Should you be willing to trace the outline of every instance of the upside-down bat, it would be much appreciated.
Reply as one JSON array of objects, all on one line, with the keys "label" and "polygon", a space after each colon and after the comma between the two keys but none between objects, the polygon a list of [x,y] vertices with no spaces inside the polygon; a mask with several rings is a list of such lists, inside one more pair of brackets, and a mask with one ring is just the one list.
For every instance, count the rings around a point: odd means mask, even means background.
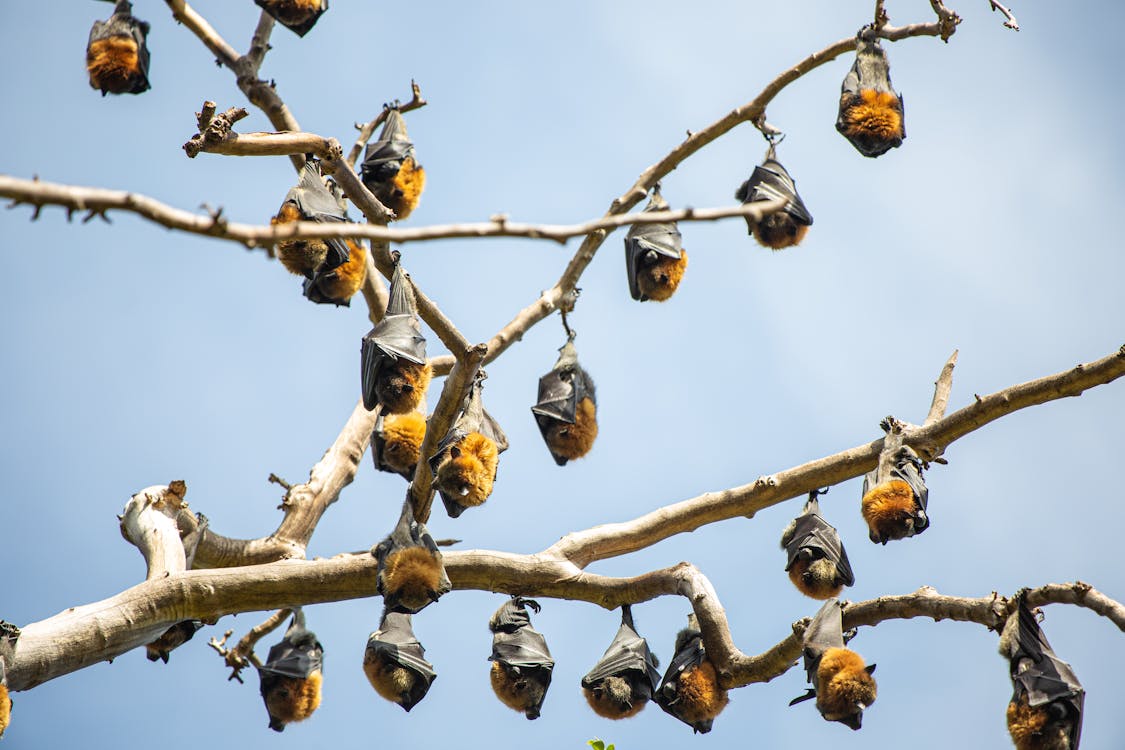
[{"label": "upside-down bat", "polygon": [[593,380],[578,362],[572,338],[560,350],[560,356],[550,372],[539,379],[537,404],[531,408],[548,449],[558,466],[563,466],[570,460],[580,458],[589,452],[597,436],[596,397]]},{"label": "upside-down bat", "polygon": [[554,663],[543,635],[532,628],[527,607],[539,614],[541,607],[536,601],[515,596],[495,612],[488,623],[493,635],[490,676],[492,689],[503,704],[522,713],[530,720],[538,718],[546,692],[550,685]]},{"label": "upside-down bat", "polygon": [[428,459],[434,475],[433,485],[439,491],[449,516],[455,519],[468,508],[481,505],[490,496],[497,473],[498,456],[509,447],[506,436],[496,421],[483,407],[481,396],[482,384],[485,377],[483,369],[478,374],[457,419],[439,443],[435,454]]},{"label": "upside-down bat", "polygon": [[367,270],[367,252],[363,244],[350,240],[344,240],[349,251],[347,261],[333,267],[327,262],[316,270],[311,278],[306,278],[303,284],[304,297],[315,303],[349,307],[351,298],[360,290],[366,278]]},{"label": "upside-down bat", "polygon": [[837,598],[828,599],[810,622],[804,634],[803,647],[804,664],[811,687],[805,694],[791,701],[790,706],[815,697],[817,708],[825,720],[838,722],[855,730],[861,729],[863,711],[876,700],[877,687],[873,675],[876,665],[866,665],[860,655],[846,647],[843,635],[841,606]]},{"label": "upside-down bat", "polygon": [[260,691],[270,718],[269,727],[281,733],[288,723],[305,720],[317,709],[321,701],[323,650],[314,633],[306,629],[304,613],[300,608],[295,608],[294,615],[282,640],[270,649],[266,663],[258,667],[260,682]]},{"label": "upside-down bat", "polygon": [[100,90],[103,96],[107,93],[122,94],[127,93],[138,94],[150,89],[148,74],[150,60],[146,42],[149,24],[136,18],[131,14],[132,6],[128,0],[117,0],[113,13],[107,21],[94,21],[90,32],[86,55],[86,66],[91,87]]},{"label": "upside-down bat", "polygon": [[377,470],[397,473],[409,480],[413,477],[427,425],[426,417],[419,411],[412,411],[399,415],[380,415],[376,422],[371,441],[373,461]]},{"label": "upside-down bat", "polygon": [[425,697],[436,675],[432,664],[424,659],[425,650],[413,633],[410,614],[385,610],[378,629],[369,635],[363,662],[363,669],[371,685],[381,697],[400,706],[408,712]]},{"label": "upside-down bat", "polygon": [[763,163],[755,168],[749,179],[742,183],[735,194],[735,198],[744,204],[784,198],[787,202],[782,209],[771,214],[756,222],[750,216],[746,218],[749,233],[762,245],[776,251],[799,244],[804,238],[813,220],[796,189],[795,183],[787,171],[776,158],[775,147],[771,141]]},{"label": "upside-down bat", "polygon": [[654,698],[663,710],[691,727],[694,733],[707,733],[711,731],[714,719],[729,703],[728,691],[720,685],[715,667],[707,656],[695,615],[691,613],[688,617],[688,626],[677,634],[675,645],[675,653]]},{"label": "upside-down bat", "polygon": [[409,140],[404,119],[397,109],[392,108],[388,112],[383,128],[377,141],[367,145],[364,159],[361,165],[362,181],[384,206],[394,211],[397,220],[406,219],[417,206],[425,184],[425,171],[416,161],[413,143]]},{"label": "upside-down bat", "polygon": [[846,552],[836,529],[821,517],[817,497],[821,492],[814,490],[810,493],[801,515],[791,521],[781,536],[781,547],[787,551],[787,562],[785,569],[794,585],[806,596],[822,600],[838,596],[844,586],[852,586],[855,580]]},{"label": "upside-down bat", "polygon": [[255,0],[256,4],[277,21],[302,37],[315,25],[319,18],[328,8],[328,0]]},{"label": "upside-down bat", "polygon": [[155,661],[160,660],[164,663],[168,663],[170,652],[192,639],[197,630],[203,627],[202,621],[197,619],[182,621],[171,626],[156,640],[145,645],[148,661]]},{"label": "upside-down bat", "polygon": [[871,542],[885,544],[890,540],[897,540],[920,534],[928,528],[929,520],[927,515],[928,491],[921,474],[925,464],[912,448],[888,437],[875,470],[865,476],[861,506],[862,514],[869,528]]},{"label": "upside-down bat", "polygon": [[[650,299],[663,302],[670,298],[678,288],[688,263],[688,256],[682,246],[681,235],[675,222],[664,223],[636,224],[631,227],[625,238],[625,257],[630,295],[634,300],[645,301]],[[659,184],[653,187],[651,200],[643,211],[651,212],[668,210],[669,206],[662,196]]]},{"label": "upside-down bat", "polygon": [[361,381],[363,404],[369,411],[381,403],[383,414],[402,414],[415,410],[423,398],[432,376],[432,369],[426,357],[426,345],[417,316],[413,294],[397,253],[393,253],[395,267],[390,283],[388,304],[385,315],[361,341]]},{"label": "upside-down bat", "polygon": [[[271,226],[303,220],[324,223],[346,222],[346,213],[344,207],[338,199],[326,186],[321,174],[319,161],[308,159],[302,169],[297,185],[290,189],[276,216],[271,219]],[[276,249],[278,258],[284,267],[293,274],[312,279],[319,272],[326,272],[347,264],[350,259],[349,243],[342,239],[284,239],[277,242]]]},{"label": "upside-down bat", "polygon": [[903,98],[893,90],[889,75],[889,65],[886,54],[872,30],[868,27],[857,35],[856,58],[851,69],[843,81],[836,128],[862,154],[869,157],[877,157],[900,145],[905,137]]},{"label": "upside-down bat", "polygon": [[622,622],[614,639],[597,664],[582,678],[581,683],[587,702],[598,715],[611,719],[621,719],[633,716],[640,712],[656,692],[661,676],[658,670],[658,660],[648,647],[647,642],[635,630],[630,605],[622,605]]},{"label": "upside-down bat", "polygon": [[443,565],[440,551],[424,524],[414,520],[412,504],[408,501],[404,506],[402,514],[391,534],[377,545],[372,551],[377,560],[377,592],[383,596],[386,610],[415,614],[453,588]]},{"label": "upside-down bat", "polygon": [[1017,610],[1010,615],[1001,635],[999,653],[1009,660],[1013,692],[1007,711],[1007,725],[1017,750],[1076,750],[1079,746],[1084,700],[1084,690],[1070,666],[1055,655],[1026,601],[1026,590],[1017,594]]}]

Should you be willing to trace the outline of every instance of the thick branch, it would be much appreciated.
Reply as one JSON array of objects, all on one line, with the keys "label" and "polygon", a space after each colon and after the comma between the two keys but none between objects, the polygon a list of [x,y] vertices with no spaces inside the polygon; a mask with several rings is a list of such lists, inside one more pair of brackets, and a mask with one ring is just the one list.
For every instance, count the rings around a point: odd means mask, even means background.
[{"label": "thick branch", "polygon": [[185,548],[175,520],[181,509],[186,507],[184,500],[186,486],[183,481],[177,480],[168,485],[148,487],[133,495],[127,503],[120,518],[120,529],[123,537],[140,550],[147,564],[147,581],[182,572],[187,569]]}]

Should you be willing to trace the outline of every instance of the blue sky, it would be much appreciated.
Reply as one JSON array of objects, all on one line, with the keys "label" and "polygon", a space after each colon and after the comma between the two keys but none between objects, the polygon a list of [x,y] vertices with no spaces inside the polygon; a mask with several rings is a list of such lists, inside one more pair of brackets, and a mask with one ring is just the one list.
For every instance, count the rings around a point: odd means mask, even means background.
[{"label": "blue sky", "polygon": [[[691,261],[680,292],[665,305],[628,299],[619,231],[587,270],[573,321],[581,360],[598,383],[601,432],[591,456],[558,469],[543,446],[528,409],[565,336],[556,317],[543,322],[489,368],[484,400],[512,441],[489,504],[454,521],[435,514],[434,535],[464,538],[463,547],[538,552],[569,531],[635,517],[661,505],[736,485],[876,438],[884,414],[921,422],[939,369],[954,348],[961,349],[951,404],[1106,355],[1124,343],[1121,242],[1106,221],[1123,203],[1121,6],[1015,5],[1022,32],[1007,31],[984,0],[959,0],[964,23],[948,45],[927,37],[889,45],[893,82],[905,97],[907,142],[878,160],[864,159],[833,129],[845,56],[785,89],[767,115],[788,136],[778,151],[816,222],[802,246],[774,254],[753,243],[740,220],[680,226]],[[8,285],[3,299],[0,470],[5,480],[0,618],[24,624],[115,593],[144,578],[142,557],[118,535],[115,517],[133,491],[180,477],[188,482],[188,501],[225,535],[256,538],[277,527],[279,490],[265,481],[270,471],[299,482],[336,436],[358,397],[358,340],[369,328],[364,309],[312,306],[280,265],[231,243],[178,235],[126,215],[84,225],[49,207],[34,224],[26,207],[0,213]],[[567,223],[593,218],[684,137],[751,99],[777,73],[869,21],[874,3],[577,2],[553,6],[491,2],[380,7],[338,0],[304,40],[279,27],[264,68],[304,129],[352,143],[354,128],[418,81],[430,106],[406,117],[429,183],[407,226],[481,220],[501,211],[520,221]],[[993,636],[977,625],[910,620],[862,630],[853,647],[878,666],[879,698],[857,733],[821,720],[812,705],[785,708],[805,688],[802,670],[736,692],[711,734],[700,737],[653,706],[624,723],[596,718],[583,703],[577,683],[613,638],[619,617],[587,604],[546,600],[536,621],[559,663],[540,719],[531,723],[500,705],[487,689],[488,618],[503,596],[457,591],[417,618],[416,630],[439,674],[430,695],[408,715],[374,695],[359,668],[367,634],[379,624],[377,600],[310,607],[308,621],[326,647],[325,703],[313,718],[274,737],[253,680],[232,684],[205,639],[233,626],[239,636],[262,619],[256,612],[222,620],[158,666],[138,651],[17,695],[8,747],[114,746],[229,747],[394,743],[479,747],[504,741],[573,749],[598,736],[624,749],[678,741],[713,747],[779,747],[831,741],[834,747],[1008,747],[1003,714],[1011,688]],[[932,527],[921,537],[883,547],[870,544],[859,512],[860,480],[834,487],[821,506],[844,537],[858,582],[845,596],[857,600],[934,585],[941,593],[974,596],[1078,578],[1125,600],[1125,573],[1116,556],[1121,490],[1114,476],[1125,413],[1125,386],[1120,383],[1008,417],[957,442],[928,474]],[[183,155],[200,103],[245,104],[231,77],[159,2],[138,1],[134,12],[151,23],[151,92],[105,99],[87,86],[82,58],[90,23],[108,14],[108,4],[4,3],[0,19],[11,32],[0,54],[9,116],[0,120],[4,174],[132,190],[189,210],[207,202],[237,221],[266,223],[295,179],[288,160]],[[690,559],[715,583],[740,649],[755,654],[786,636],[791,622],[818,609],[789,585],[776,541],[800,500],[591,566],[594,572],[627,576]],[[404,247],[410,273],[472,341],[486,340],[558,277],[575,246],[489,238]],[[1046,610],[1045,632],[1088,689],[1083,749],[1125,746],[1117,676],[1125,667],[1120,631],[1091,612],[1055,605]],[[313,536],[309,556],[364,549],[387,533],[398,513],[402,481],[365,464]],[[699,153],[664,180],[664,196],[674,206],[725,206],[766,150],[758,132],[744,125]],[[666,664],[688,605],[668,598],[635,608],[637,626]],[[259,10],[249,1],[196,4],[235,48],[246,49]],[[894,24],[930,20],[928,3],[890,3]],[[270,129],[254,110],[241,131]]]}]

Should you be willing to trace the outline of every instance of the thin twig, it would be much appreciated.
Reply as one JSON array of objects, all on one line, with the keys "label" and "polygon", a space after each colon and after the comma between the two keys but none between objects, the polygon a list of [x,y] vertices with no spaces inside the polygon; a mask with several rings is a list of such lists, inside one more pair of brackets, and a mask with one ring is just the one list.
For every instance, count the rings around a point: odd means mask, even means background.
[{"label": "thin twig", "polygon": [[1009,9],[995,0],[989,0],[992,12],[999,11],[1004,15],[1006,19],[1003,25],[1006,27],[1018,32],[1020,29],[1019,24]]},{"label": "thin twig", "polygon": [[929,425],[943,418],[947,409],[952,387],[953,372],[958,358],[958,350],[954,350],[942,369],[935,383],[934,394],[929,412],[923,424]]},{"label": "thin twig", "polygon": [[426,106],[428,102],[421,96],[420,86],[412,79],[411,81],[412,99],[404,105],[385,105],[382,111],[372,120],[359,128],[359,134],[348,155],[346,162],[349,167],[354,168],[360,154],[376,130],[385,120],[390,110],[395,109],[403,113]]}]

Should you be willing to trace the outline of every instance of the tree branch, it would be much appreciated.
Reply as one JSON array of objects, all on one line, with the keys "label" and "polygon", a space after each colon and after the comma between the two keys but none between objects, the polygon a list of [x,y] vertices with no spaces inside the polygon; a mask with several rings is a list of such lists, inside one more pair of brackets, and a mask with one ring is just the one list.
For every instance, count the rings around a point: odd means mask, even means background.
[{"label": "tree branch", "polygon": [[400,105],[396,101],[394,106],[385,105],[382,111],[374,119],[362,126],[357,125],[359,134],[347,157],[346,162],[349,167],[354,169],[356,163],[364,147],[373,135],[375,131],[385,120],[390,110],[395,109],[403,113],[426,106],[428,102],[421,96],[420,86],[413,80],[411,80],[412,99],[404,105]]},{"label": "tree branch", "polygon": [[929,412],[923,424],[929,425],[943,418],[947,409],[952,387],[952,378],[958,355],[958,349],[954,351],[943,367],[935,384],[935,391]]},{"label": "tree branch", "polygon": [[1017,21],[1009,9],[995,0],[989,0],[992,12],[999,11],[1004,15],[1006,19],[1003,25],[1006,27],[1018,32],[1020,28]]}]

